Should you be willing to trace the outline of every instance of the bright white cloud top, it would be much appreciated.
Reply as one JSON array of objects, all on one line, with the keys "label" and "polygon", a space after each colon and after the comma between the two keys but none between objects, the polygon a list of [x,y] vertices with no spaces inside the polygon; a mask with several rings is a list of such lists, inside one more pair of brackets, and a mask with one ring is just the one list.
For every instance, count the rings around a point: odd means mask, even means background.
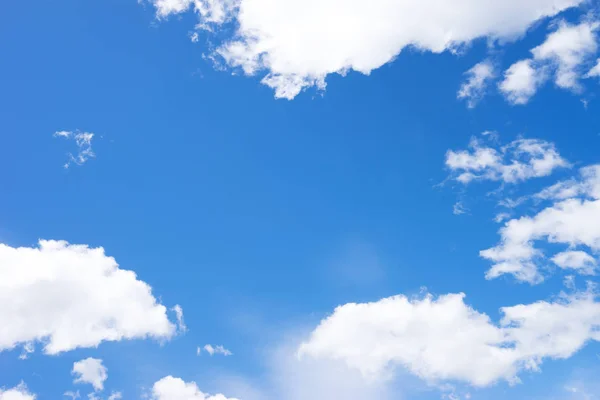
[{"label": "bright white cloud top", "polygon": [[154,383],[152,390],[152,400],[238,400],[233,398],[228,398],[221,394],[211,395],[203,393],[198,387],[195,382],[186,382],[179,378],[176,378],[172,376],[167,376]]},{"label": "bright white cloud top", "polygon": [[473,138],[469,145],[469,149],[456,151],[450,150],[446,153],[445,165],[453,173],[452,178],[463,184],[479,180],[500,181],[506,183],[515,183],[531,179],[550,175],[555,169],[569,167],[569,163],[559,154],[552,143],[538,139],[518,139],[504,146],[496,146],[492,143],[486,144],[482,139]]},{"label": "bright white cloud top", "polygon": [[[532,216],[525,216],[508,221],[500,230],[501,241],[498,245],[481,252],[481,256],[493,262],[493,265],[486,275],[489,280],[505,274],[513,275],[518,280],[533,283],[540,283],[544,278],[539,269],[548,265],[547,255],[534,244],[538,241],[566,246],[565,251],[554,255],[552,261],[562,269],[573,269],[582,274],[593,274],[597,262],[589,253],[598,253],[600,249],[600,190],[600,164],[582,168],[578,179],[571,179],[557,183],[537,194],[534,198],[548,200],[553,203]],[[589,250],[584,252],[581,248]]]},{"label": "bright white cloud top", "polygon": [[369,303],[350,303],[337,307],[332,315],[323,320],[297,352],[300,357],[322,358],[343,361],[350,367],[359,370],[367,380],[386,380],[394,377],[394,369],[400,367],[429,382],[459,381],[480,387],[486,386],[500,380],[517,383],[521,372],[538,370],[545,358],[564,359],[570,357],[590,340],[600,340],[600,304],[592,292],[583,292],[563,297],[553,302],[542,301],[531,304],[501,308],[503,316],[499,324],[493,323],[490,318],[465,304],[463,294],[451,294],[435,298],[429,294],[421,299],[410,299],[404,296],[396,296]]},{"label": "bright white cloud top", "polygon": [[233,20],[238,29],[218,46],[216,53],[230,67],[239,67],[248,76],[260,74],[264,84],[274,89],[276,98],[292,99],[303,89],[314,86],[324,89],[326,77],[334,73],[344,74],[351,69],[366,74],[393,60],[406,46],[437,53],[455,49],[476,39],[507,40],[518,38],[535,22],[581,4],[584,0],[508,0],[501,2],[493,0],[400,0],[396,1],[376,0],[366,3],[359,1],[317,0],[148,0],[155,5],[159,19],[193,9],[200,16],[199,26],[215,30]]},{"label": "bright white cloud top", "polygon": [[90,358],[78,361],[73,364],[72,375],[75,375],[74,383],[82,383],[91,384],[96,392],[104,389],[104,383],[108,377],[107,369],[103,364],[102,359]]},{"label": "bright white cloud top", "polygon": [[45,354],[55,354],[79,348],[94,347],[105,341],[117,341],[125,339],[143,338],[168,339],[176,333],[176,325],[168,319],[166,307],[158,303],[149,285],[138,279],[133,271],[120,269],[114,258],[106,255],[103,248],[91,248],[86,245],[73,245],[64,241],[40,240],[38,247],[13,247],[0,243],[0,327],[0,351],[35,342],[42,342]]},{"label": "bright white cloud top", "polygon": [[25,385],[23,383],[11,389],[3,390],[0,386],[0,400],[35,400],[36,396],[30,393]]}]

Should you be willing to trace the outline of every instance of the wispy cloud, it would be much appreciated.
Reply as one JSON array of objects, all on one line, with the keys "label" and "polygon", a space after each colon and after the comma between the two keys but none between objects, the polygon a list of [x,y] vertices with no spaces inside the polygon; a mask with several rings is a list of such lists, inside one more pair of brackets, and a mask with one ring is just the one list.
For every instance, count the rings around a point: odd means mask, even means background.
[{"label": "wispy cloud", "polygon": [[221,345],[218,345],[214,346],[210,344],[207,344],[202,347],[197,347],[197,355],[201,355],[203,351],[207,353],[211,356],[215,355],[232,356],[233,354],[232,352]]},{"label": "wispy cloud", "polygon": [[74,141],[78,151],[74,153],[68,153],[68,161],[62,166],[67,170],[72,164],[81,165],[85,164],[89,159],[95,157],[92,147],[92,142],[95,133],[75,131],[56,131],[53,136],[56,137]]}]

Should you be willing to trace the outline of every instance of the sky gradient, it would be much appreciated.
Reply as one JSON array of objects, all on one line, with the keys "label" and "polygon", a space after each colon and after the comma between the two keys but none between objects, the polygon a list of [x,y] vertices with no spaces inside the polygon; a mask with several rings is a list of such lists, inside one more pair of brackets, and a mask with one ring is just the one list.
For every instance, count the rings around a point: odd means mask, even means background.
[{"label": "sky gradient", "polygon": [[6,3],[0,16],[0,166],[4,172],[0,200],[0,400],[88,399],[93,400],[305,400],[496,399],[587,400],[600,398],[600,303],[597,274],[600,257],[600,115],[597,95],[600,79],[598,2],[577,0],[475,1],[197,0],[62,0]]}]

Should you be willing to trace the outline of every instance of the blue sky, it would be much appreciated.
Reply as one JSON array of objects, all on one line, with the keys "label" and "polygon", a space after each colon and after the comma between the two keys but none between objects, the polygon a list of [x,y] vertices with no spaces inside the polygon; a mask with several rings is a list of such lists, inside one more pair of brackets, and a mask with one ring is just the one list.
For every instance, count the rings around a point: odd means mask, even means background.
[{"label": "blue sky", "polygon": [[576,0],[519,2],[469,1],[375,1],[371,3],[324,1],[213,0],[93,1],[64,0],[59,2],[9,2],[0,14],[0,112],[2,191],[0,198],[0,376],[0,400],[68,399],[67,392],[94,399],[216,400],[233,399],[506,399],[598,399],[600,304],[595,286],[600,240],[600,130],[597,2]]}]

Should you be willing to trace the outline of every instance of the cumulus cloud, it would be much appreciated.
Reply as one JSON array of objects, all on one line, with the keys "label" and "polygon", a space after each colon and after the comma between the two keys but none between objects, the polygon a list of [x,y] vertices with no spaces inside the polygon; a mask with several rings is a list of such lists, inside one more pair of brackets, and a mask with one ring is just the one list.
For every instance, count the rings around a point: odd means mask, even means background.
[{"label": "cumulus cloud", "polygon": [[570,357],[590,340],[600,340],[600,304],[592,292],[581,292],[569,296],[565,295],[552,302],[542,301],[530,304],[501,308],[502,318],[498,324],[492,322],[490,317],[471,308],[464,301],[464,294],[450,294],[436,298],[430,295],[420,299],[411,299],[400,295],[369,303],[350,303],[337,307],[332,315],[323,320],[298,350],[298,356],[342,361],[372,381],[391,379],[398,368],[405,368],[413,374],[431,383],[442,383],[446,381],[459,381],[481,387],[503,380],[513,383],[519,382],[519,374],[525,371],[538,371],[544,359],[564,359]]},{"label": "cumulus cloud", "polygon": [[2,388],[0,388],[0,400],[35,400],[36,396],[30,393],[24,383],[22,383],[17,386],[11,389],[5,390]]},{"label": "cumulus cloud", "polygon": [[507,183],[515,183],[529,179],[550,175],[555,169],[569,166],[569,162],[562,158],[552,143],[537,139],[519,139],[501,147],[488,145],[474,137],[469,144],[469,149],[456,151],[450,150],[446,153],[445,165],[452,173],[452,178],[463,184],[467,184],[475,180],[501,181]]},{"label": "cumulus cloud", "polygon": [[94,136],[94,133],[75,131],[76,132],[68,131],[58,131],[54,133],[54,137],[58,137],[73,140],[78,150],[76,154],[70,153],[68,154],[69,158],[67,162],[62,166],[67,170],[73,163],[77,165],[82,165],[87,162],[90,158],[94,158],[95,154],[92,149],[92,140]]},{"label": "cumulus cloud", "polygon": [[133,271],[120,269],[114,258],[106,255],[103,248],[91,248],[86,245],[73,245],[64,241],[40,240],[37,247],[16,247],[0,244],[0,324],[0,351],[38,341],[42,343],[45,354],[55,354],[79,348],[94,347],[105,341],[152,337],[158,339],[168,339],[176,333],[176,326],[167,318],[167,309],[156,300],[149,285],[138,279]]},{"label": "cumulus cloud", "polygon": [[500,230],[501,239],[499,245],[480,252],[481,256],[495,263],[485,276],[490,279],[506,274],[511,274],[518,280],[533,283],[540,283],[544,278],[539,269],[547,264],[545,253],[541,249],[535,246],[535,242],[542,241],[553,244],[566,245],[568,250],[555,255],[552,261],[561,268],[570,268],[584,274],[590,274],[597,263],[589,254],[577,251],[581,247],[586,247],[592,252],[600,252],[600,177],[600,164],[582,168],[578,179],[571,179],[557,183],[537,194],[538,198],[552,201],[551,205],[545,208],[533,216],[525,216],[509,220]]},{"label": "cumulus cloud", "polygon": [[214,346],[210,344],[206,344],[203,348],[198,347],[197,350],[197,355],[200,355],[202,351],[203,350],[209,354],[211,356],[215,355],[216,354],[218,355],[229,356],[233,355],[233,353],[222,345],[218,345]]},{"label": "cumulus cloud", "polygon": [[93,358],[92,357],[75,362],[73,365],[72,374],[75,376],[74,383],[84,383],[91,384],[97,392],[104,389],[104,383],[108,377],[107,369],[103,364],[102,360]]},{"label": "cumulus cloud", "polygon": [[555,75],[555,82],[558,87],[575,90],[579,89],[578,79],[582,71],[578,70],[583,63],[592,55],[596,53],[597,49],[597,43],[596,32],[600,24],[597,22],[591,22],[587,21],[577,25],[571,25],[564,22],[560,23],[559,28],[548,36],[545,42],[532,50],[533,58],[538,61],[543,62],[549,62],[554,64],[556,70]]},{"label": "cumulus cloud", "polygon": [[514,64],[506,71],[504,79],[498,86],[512,104],[526,104],[539,88],[550,76],[548,71],[552,71],[555,83],[558,87],[577,92],[581,90],[579,79],[584,73],[584,67],[591,57],[596,53],[598,48],[596,32],[600,26],[600,23],[593,21],[585,21],[577,25],[572,25],[562,21],[555,31],[549,34],[544,43],[531,50],[532,58],[520,61]]},{"label": "cumulus cloud", "polygon": [[[248,76],[261,74],[263,83],[274,89],[276,97],[292,99],[303,89],[314,86],[324,89],[326,76],[333,73],[345,74],[349,69],[366,74],[393,60],[403,49],[410,47],[436,53],[454,49],[479,38],[509,40],[519,37],[535,22],[581,4],[585,0],[532,0],[528,1],[508,0],[501,2],[493,0],[402,0],[396,1],[376,0],[366,3],[356,0],[341,3],[337,0],[149,0],[155,7],[160,19],[192,9],[198,14],[200,27],[225,33],[225,38],[217,47],[215,53],[230,67],[238,67]],[[232,33],[228,32],[230,20],[237,29]]]},{"label": "cumulus cloud", "polygon": [[456,97],[466,100],[468,108],[474,108],[483,97],[490,81],[495,77],[495,69],[493,63],[489,60],[485,60],[485,61],[478,63],[466,72],[467,79],[461,86]]},{"label": "cumulus cloud", "polygon": [[152,390],[152,399],[155,400],[238,400],[233,398],[229,398],[221,394],[211,395],[203,393],[198,387],[195,382],[186,382],[179,378],[176,378],[172,376],[167,376],[154,383]]},{"label": "cumulus cloud", "polygon": [[509,102],[516,105],[521,105],[526,104],[537,91],[540,86],[546,81],[546,70],[534,68],[532,60],[522,60],[517,62],[508,68],[504,75],[504,80],[500,82],[499,87],[500,91],[504,94]]}]

